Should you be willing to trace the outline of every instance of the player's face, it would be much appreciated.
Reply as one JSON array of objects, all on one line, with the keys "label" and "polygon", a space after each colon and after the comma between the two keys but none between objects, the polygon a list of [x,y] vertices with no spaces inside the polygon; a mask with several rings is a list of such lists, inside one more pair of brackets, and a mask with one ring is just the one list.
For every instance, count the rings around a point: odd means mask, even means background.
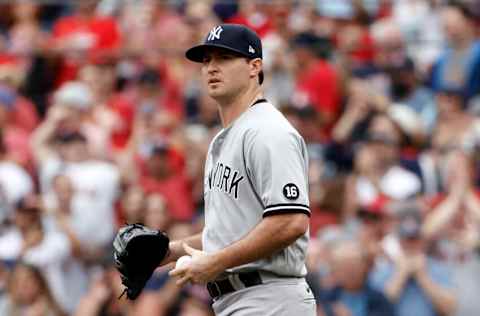
[{"label": "player's face", "polygon": [[250,67],[248,61],[244,58],[229,51],[222,49],[212,48],[207,51],[203,61],[202,72],[202,76],[209,95],[215,99],[230,99],[241,93],[248,86],[250,78]]}]

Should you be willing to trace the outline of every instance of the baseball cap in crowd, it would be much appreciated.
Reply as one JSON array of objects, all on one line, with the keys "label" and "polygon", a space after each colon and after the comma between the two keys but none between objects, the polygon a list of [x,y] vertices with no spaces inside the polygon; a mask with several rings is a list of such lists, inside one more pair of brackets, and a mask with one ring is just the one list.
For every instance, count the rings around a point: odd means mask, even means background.
[{"label": "baseball cap in crowd", "polygon": [[[236,24],[221,24],[212,28],[202,44],[195,46],[187,50],[185,54],[187,59],[196,62],[203,62],[203,60],[206,50],[213,47],[225,49],[250,59],[263,58],[262,45],[260,38],[254,31],[244,25]],[[261,84],[263,81],[263,72],[259,74]]]},{"label": "baseball cap in crowd", "polygon": [[380,194],[371,202],[360,206],[357,211],[357,215],[359,219],[370,221],[377,221],[389,215],[387,210],[387,206],[390,202],[390,199],[386,195]]},{"label": "baseball cap in crowd", "polygon": [[312,32],[303,32],[294,36],[290,41],[290,46],[294,49],[303,48],[307,49],[311,51],[316,55],[323,58],[327,58],[331,54],[332,50],[332,44],[331,40],[325,37],[319,36]]},{"label": "baseball cap in crowd", "polygon": [[92,106],[94,101],[92,93],[90,89],[85,83],[78,81],[71,81],[62,85],[59,90],[55,93],[54,98],[55,103],[56,103],[75,108],[82,110],[86,110]]}]

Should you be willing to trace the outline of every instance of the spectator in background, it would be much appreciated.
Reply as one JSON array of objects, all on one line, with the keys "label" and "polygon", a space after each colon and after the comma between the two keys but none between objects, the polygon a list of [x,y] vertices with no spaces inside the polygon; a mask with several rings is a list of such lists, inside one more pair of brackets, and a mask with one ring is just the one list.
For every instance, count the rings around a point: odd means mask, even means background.
[{"label": "spectator in background", "polygon": [[422,121],[423,129],[429,133],[433,130],[436,122],[437,110],[434,95],[430,90],[420,84],[420,80],[416,71],[415,65],[411,59],[407,58],[398,65],[389,66],[386,70],[389,76],[391,84],[389,94],[392,102],[401,104],[415,111]]},{"label": "spectator in background", "polygon": [[152,193],[147,196],[146,201],[145,213],[143,223],[150,228],[155,229],[162,231],[167,231],[171,223],[170,216],[168,212],[166,203],[165,199],[161,194],[157,193]]},{"label": "spectator in background", "polygon": [[[348,99],[344,111],[332,130],[332,140],[334,144],[341,145],[354,143],[363,139],[366,131],[373,116],[380,113],[388,113],[391,103],[388,97],[379,93],[374,84],[368,78],[360,77],[355,77],[350,80],[347,90]],[[337,147],[335,150],[339,150]]]},{"label": "spectator in background", "polygon": [[293,34],[289,28],[289,12],[295,8],[291,2],[280,2],[271,9],[271,14],[272,29],[262,39],[263,67],[265,74],[264,88],[266,98],[271,102],[281,107],[286,104],[290,103],[294,88],[293,68],[295,64],[294,56],[289,48],[289,42]]},{"label": "spectator in background", "polygon": [[480,91],[480,44],[475,37],[475,30],[474,17],[471,13],[468,7],[457,1],[455,2],[449,2],[441,11],[442,21],[449,47],[442,54],[433,67],[431,74],[431,85],[434,90],[438,90],[444,87],[447,87],[461,91],[466,103]]},{"label": "spectator in background", "polygon": [[94,278],[91,283],[87,293],[80,300],[76,310],[70,315],[79,316],[122,316],[133,315],[132,305],[133,305],[132,301],[126,300],[119,300],[118,298],[124,290],[120,280],[120,274],[113,265],[107,265],[101,273]]},{"label": "spectator in background", "polygon": [[65,316],[66,314],[62,311],[54,298],[42,273],[37,267],[24,263],[17,263],[13,269],[8,281],[6,297],[0,301],[0,315],[12,315],[45,316]]},{"label": "spectator in background", "polygon": [[[295,72],[295,90],[291,101],[292,105],[299,107],[304,107],[310,105],[314,108],[326,126],[330,126],[337,117],[339,111],[340,101],[340,94],[337,73],[331,64],[320,55],[327,53],[330,45],[327,39],[321,38],[312,33],[302,33],[297,35],[293,38],[291,43],[293,50],[296,63]],[[319,131],[325,133],[327,130]]]},{"label": "spectator in background", "polygon": [[91,57],[89,63],[80,69],[79,74],[79,79],[86,84],[91,93],[92,97],[90,114],[84,128],[85,133],[98,153],[100,157],[112,158],[119,151],[123,149],[127,144],[131,133],[134,117],[134,103],[123,94],[116,91],[117,65],[117,60],[113,55],[103,54],[99,54]]},{"label": "spectator in background", "polygon": [[87,281],[85,272],[79,262],[71,256],[72,252],[71,244],[66,236],[60,233],[46,229],[42,221],[42,211],[39,205],[39,199],[35,196],[28,196],[19,202],[14,214],[14,226],[0,236],[0,260],[15,262],[21,260],[38,268],[45,277],[53,296],[64,312],[72,312],[76,307],[80,298],[86,290],[85,286]]},{"label": "spectator in background", "polygon": [[188,180],[183,173],[176,172],[175,165],[175,154],[174,149],[166,143],[162,142],[149,144],[151,147],[146,149],[145,166],[145,172],[139,180],[141,185],[147,194],[156,193],[161,194],[165,198],[168,212],[171,217],[175,220],[188,220],[192,219],[194,212],[192,197]]},{"label": "spectator in background", "polygon": [[446,148],[460,148],[469,153],[473,153],[480,140],[480,120],[476,117],[471,115],[465,111],[466,100],[462,89],[447,87],[439,87],[436,94],[436,99],[438,110],[438,123],[436,129],[437,137],[442,139],[443,146]]},{"label": "spectator in background", "polygon": [[[203,213],[203,173],[206,155],[210,141],[213,136],[214,131],[209,131],[207,127],[199,124],[190,124],[185,126],[182,131],[184,136],[182,152],[189,152],[185,156],[185,173],[191,183],[191,188],[193,200],[195,205],[195,209],[201,213]],[[218,111],[216,109],[214,114],[218,115]]]},{"label": "spectator in background", "polygon": [[47,39],[47,33],[42,30],[39,19],[40,5],[34,1],[30,0],[26,0],[14,4],[12,8],[12,12],[15,20],[14,25],[10,28],[8,36],[8,53],[16,55],[22,60],[22,68],[25,72],[28,68],[32,57]]},{"label": "spectator in background", "polygon": [[[6,150],[10,158],[26,168],[32,167],[30,163],[31,155],[29,144],[29,136],[35,125],[37,117],[34,111],[22,111],[26,109],[19,102],[19,97],[14,89],[0,84],[0,130],[2,130],[3,137],[3,141]],[[25,121],[22,124],[22,114],[26,114],[24,116]],[[29,113],[33,115],[33,116],[27,114]]]},{"label": "spectator in background", "polygon": [[92,55],[117,52],[121,45],[121,37],[117,23],[114,18],[107,16],[99,16],[95,12],[99,0],[86,0],[75,3],[75,7],[74,14],[58,19],[53,26],[51,42],[52,40],[53,49],[61,55],[63,62],[57,77],[57,85],[75,79],[79,68]]},{"label": "spectator in background", "polygon": [[349,214],[359,207],[373,204],[380,199],[403,200],[414,197],[421,192],[421,183],[419,178],[412,172],[401,166],[400,161],[400,153],[401,147],[405,140],[403,132],[391,117],[385,114],[377,114],[372,118],[366,135],[366,142],[358,147],[355,157],[355,174],[349,182],[349,187],[347,190],[347,194],[355,198],[345,197],[354,204],[347,205],[347,213]]},{"label": "spectator in background", "polygon": [[98,161],[85,160],[86,151],[85,138],[80,134],[63,134],[56,137],[55,141],[59,151],[65,156],[66,160],[51,160],[42,166],[43,196],[43,200],[51,215],[56,215],[60,227],[74,229],[76,237],[84,243],[83,247],[90,247],[94,249],[104,246],[109,243],[113,237],[115,221],[113,209],[118,183],[118,172],[112,165]]},{"label": "spectator in background", "polygon": [[102,256],[106,249],[110,250],[111,232],[109,229],[105,229],[105,220],[99,220],[99,213],[92,201],[87,199],[82,195],[75,191],[72,180],[66,175],[61,174],[54,177],[52,185],[52,199],[45,201],[45,215],[51,217],[44,220],[46,225],[50,224],[50,229],[56,230],[63,234],[69,239],[72,250],[72,255],[86,265],[97,263],[98,258]]},{"label": "spectator in background", "polygon": [[56,130],[61,130],[67,132],[80,132],[84,133],[92,111],[94,104],[94,99],[92,91],[88,85],[80,81],[69,81],[64,84],[53,94],[52,103],[48,109],[57,114],[48,113],[49,117],[45,117],[48,119],[53,117],[58,120]]},{"label": "spectator in background", "polygon": [[385,260],[390,260],[391,251],[388,236],[390,233],[392,225],[392,217],[389,210],[387,201],[382,201],[380,200],[375,204],[363,207],[357,210],[356,217],[359,225],[357,233],[359,243],[361,244],[368,259],[373,264],[378,264]]},{"label": "spectator in background", "polygon": [[3,136],[0,128],[0,219],[1,227],[11,215],[16,203],[33,191],[33,182],[31,177],[24,168],[14,161],[9,158],[6,147],[3,140]]},{"label": "spectator in background", "polygon": [[137,185],[131,185],[126,188],[121,196],[120,207],[120,211],[121,211],[119,224],[124,223],[137,223],[142,222],[144,218],[145,202],[146,195],[141,187]]},{"label": "spectator in background", "polygon": [[390,80],[384,70],[393,67],[397,67],[403,63],[407,58],[408,54],[405,45],[405,40],[403,35],[397,24],[391,19],[386,18],[374,22],[371,26],[371,32],[373,40],[375,53],[374,57],[374,61],[372,69],[366,69],[364,75],[369,81],[374,91],[383,96],[389,96]]},{"label": "spectator in background", "polygon": [[265,12],[268,7],[259,3],[254,2],[246,0],[240,0],[237,14],[234,16],[229,18],[226,22],[229,23],[243,24],[251,28],[261,37],[267,35],[271,30],[272,26],[270,16]]},{"label": "spectator in background", "polygon": [[397,25],[403,36],[408,54],[418,66],[418,72],[422,75],[426,75],[431,66],[438,58],[444,48],[444,33],[442,29],[440,13],[441,9],[440,5],[442,1],[421,1],[415,0],[413,1],[394,1],[392,7],[391,20]]},{"label": "spectator in background", "polygon": [[[96,159],[92,154],[92,147],[83,134],[79,132],[79,118],[75,113],[85,114],[80,110],[61,104],[57,104],[50,109],[46,118],[32,136],[32,146],[39,172],[40,188],[45,197],[52,194],[52,182],[55,176],[61,174],[67,175],[72,182],[75,193],[75,198],[84,199],[84,203],[90,206],[95,213],[97,220],[102,221],[103,225],[101,232],[105,243],[113,236],[115,220],[114,211],[114,204],[117,197],[120,181],[120,174],[118,169],[114,164]],[[90,104],[84,100],[77,99],[78,94],[72,94],[67,97],[82,102],[74,104]]]},{"label": "spectator in background", "polygon": [[165,78],[162,79],[158,69],[148,68],[143,70],[139,76],[135,91],[133,91],[133,101],[137,106],[137,115],[139,115],[148,122],[150,122],[154,120],[161,121],[159,128],[160,128],[159,132],[166,135],[170,135],[184,118],[184,108],[177,98],[174,98],[164,85]]},{"label": "spectator in background", "polygon": [[432,203],[432,210],[427,214],[423,227],[423,232],[426,238],[435,242],[436,247],[439,257],[446,261],[452,268],[452,278],[456,295],[458,299],[457,309],[454,315],[462,316],[473,315],[480,309],[480,303],[476,295],[480,289],[480,279],[478,273],[480,266],[480,257],[478,251],[480,240],[478,229],[480,225],[480,200],[477,187],[475,189],[472,173],[472,158],[459,150],[454,150],[447,154],[444,160],[446,180],[446,193],[436,197]]},{"label": "spectator in background", "polygon": [[333,249],[331,265],[333,276],[336,281],[336,287],[327,294],[328,300],[325,305],[325,314],[328,316],[342,315],[361,316],[392,316],[396,315],[394,307],[381,292],[371,287],[368,283],[368,276],[371,266],[368,256],[363,250],[359,243],[351,241],[345,241],[340,243]]},{"label": "spectator in background", "polygon": [[420,316],[435,315],[450,315],[454,312],[457,302],[455,293],[453,288],[451,271],[448,266],[435,259],[427,252],[428,246],[427,241],[421,235],[422,226],[421,216],[418,209],[404,209],[399,211],[397,231],[400,244],[400,253],[395,257],[393,262],[385,262],[376,266],[371,276],[372,286],[385,294],[387,298],[395,304],[395,310],[398,316],[416,315]]}]

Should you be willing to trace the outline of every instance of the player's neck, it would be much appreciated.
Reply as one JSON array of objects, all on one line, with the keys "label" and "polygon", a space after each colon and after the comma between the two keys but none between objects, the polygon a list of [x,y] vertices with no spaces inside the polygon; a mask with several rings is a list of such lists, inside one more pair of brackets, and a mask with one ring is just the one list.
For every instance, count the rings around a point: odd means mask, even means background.
[{"label": "player's neck", "polygon": [[257,99],[262,98],[262,92],[259,86],[247,91],[246,93],[241,93],[237,97],[233,99],[228,102],[224,102],[219,105],[219,111],[222,124],[223,128],[230,126],[232,122],[236,119],[252,105]]}]

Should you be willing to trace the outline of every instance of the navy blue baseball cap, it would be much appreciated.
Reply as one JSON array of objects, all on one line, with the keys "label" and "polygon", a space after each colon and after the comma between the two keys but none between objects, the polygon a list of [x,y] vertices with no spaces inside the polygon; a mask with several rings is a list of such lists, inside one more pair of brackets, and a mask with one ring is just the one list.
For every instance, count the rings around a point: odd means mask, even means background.
[{"label": "navy blue baseball cap", "polygon": [[223,48],[250,59],[258,58],[262,58],[262,45],[259,36],[252,30],[244,25],[236,24],[221,24],[212,28],[202,44],[195,46],[187,50],[185,55],[190,60],[196,62],[203,62],[203,60],[206,50],[211,47]]}]

